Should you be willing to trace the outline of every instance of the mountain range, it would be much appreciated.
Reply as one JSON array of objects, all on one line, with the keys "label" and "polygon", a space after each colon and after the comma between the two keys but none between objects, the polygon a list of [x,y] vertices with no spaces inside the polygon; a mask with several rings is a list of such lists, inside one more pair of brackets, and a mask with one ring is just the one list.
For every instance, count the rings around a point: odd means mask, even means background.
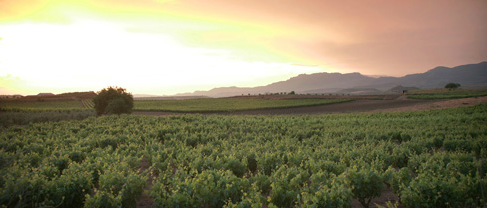
[{"label": "mountain range", "polygon": [[374,77],[363,75],[359,73],[324,73],[303,74],[293,77],[287,80],[273,83],[268,85],[256,87],[225,87],[215,88],[208,91],[196,91],[192,93],[185,93],[179,94],[176,96],[198,96],[223,97],[252,94],[258,94],[288,92],[294,91],[297,93],[310,93],[314,94],[319,93],[326,93],[363,92],[363,94],[377,94],[386,93],[391,88],[399,86],[404,86],[416,89],[442,88],[449,82],[460,83],[463,88],[487,88],[487,61],[476,64],[463,65],[451,68],[445,67],[437,67],[424,73],[411,74],[401,77]]}]

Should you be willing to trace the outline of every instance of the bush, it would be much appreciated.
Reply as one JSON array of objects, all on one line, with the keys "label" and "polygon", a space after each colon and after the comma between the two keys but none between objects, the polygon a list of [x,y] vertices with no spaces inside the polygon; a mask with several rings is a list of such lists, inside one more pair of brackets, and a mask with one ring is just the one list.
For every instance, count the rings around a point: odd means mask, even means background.
[{"label": "bush", "polygon": [[228,160],[225,165],[226,169],[231,171],[235,176],[239,177],[243,177],[246,171],[246,167],[245,164],[244,164],[237,159],[235,158],[228,158]]},{"label": "bush", "polygon": [[363,207],[368,208],[372,199],[380,196],[383,188],[383,175],[372,168],[368,167],[364,167],[360,168],[353,166],[348,171],[347,177],[351,183],[351,188],[353,196],[361,203]]},{"label": "bush", "polygon": [[248,155],[247,158],[247,167],[253,174],[256,171],[258,166],[257,167],[257,162],[255,154],[251,153],[253,154]]},{"label": "bush", "polygon": [[329,176],[331,180],[324,180],[319,182],[318,186],[310,192],[303,192],[303,203],[299,206],[304,208],[309,207],[351,207],[352,199],[352,194],[349,183],[346,178],[344,174],[337,176],[333,175]]},{"label": "bush", "polygon": [[459,83],[449,83],[445,85],[445,89],[446,88],[450,90],[455,89],[461,86]]},{"label": "bush", "polygon": [[94,105],[97,115],[108,114],[115,114],[119,115],[123,113],[131,113],[133,108],[133,96],[129,93],[127,93],[125,89],[117,87],[110,87],[101,90],[93,99]]}]

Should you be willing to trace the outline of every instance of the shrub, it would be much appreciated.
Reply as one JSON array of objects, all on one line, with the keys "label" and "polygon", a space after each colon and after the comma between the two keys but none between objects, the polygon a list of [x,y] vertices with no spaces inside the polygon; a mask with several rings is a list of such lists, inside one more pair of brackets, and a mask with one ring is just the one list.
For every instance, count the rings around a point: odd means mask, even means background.
[{"label": "shrub", "polygon": [[247,167],[253,174],[257,169],[257,162],[255,154],[251,153],[253,154],[248,155],[247,158]]},{"label": "shrub", "polygon": [[98,115],[107,114],[115,114],[119,115],[123,113],[131,113],[133,108],[133,96],[129,93],[127,93],[125,89],[117,87],[110,87],[101,90],[93,99],[95,109]]},{"label": "shrub", "polygon": [[346,179],[345,174],[338,176],[332,175],[330,180],[324,180],[320,182],[319,186],[311,192],[303,192],[303,204],[299,207],[350,207],[352,202],[352,194],[349,183]]},{"label": "shrub", "polygon": [[230,170],[235,176],[239,177],[243,177],[245,173],[246,169],[246,168],[245,164],[244,164],[237,159],[235,158],[229,158],[225,165],[226,169]]},{"label": "shrub", "polygon": [[372,199],[380,196],[383,188],[383,178],[382,174],[371,168],[365,168],[367,167],[359,168],[353,165],[348,171],[347,177],[351,183],[351,189],[353,194],[362,205],[366,208],[368,208]]},{"label": "shrub", "polygon": [[449,83],[445,85],[445,89],[446,88],[450,90],[456,89],[457,88],[461,86],[459,83]]}]

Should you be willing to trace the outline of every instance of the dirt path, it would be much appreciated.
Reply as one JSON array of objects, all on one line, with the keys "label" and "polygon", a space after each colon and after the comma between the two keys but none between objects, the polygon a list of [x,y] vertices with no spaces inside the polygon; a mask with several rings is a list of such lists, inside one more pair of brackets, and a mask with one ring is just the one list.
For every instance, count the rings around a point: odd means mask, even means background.
[{"label": "dirt path", "polygon": [[487,103],[487,97],[480,97],[476,98],[466,98],[460,99],[438,100],[434,101],[436,102],[420,104],[411,106],[407,106],[396,108],[381,109],[373,111],[374,112],[396,112],[413,111],[417,111],[430,110],[437,109],[454,108],[464,106],[468,106],[477,105],[483,103]]},{"label": "dirt path", "polygon": [[[149,173],[148,176],[147,184],[140,198],[136,202],[136,207],[139,208],[148,208],[153,207],[154,200],[150,197],[149,192],[152,188],[153,180],[152,174]],[[148,162],[147,158],[143,157],[141,162],[140,165],[139,174],[141,174],[150,167],[149,160]]]}]

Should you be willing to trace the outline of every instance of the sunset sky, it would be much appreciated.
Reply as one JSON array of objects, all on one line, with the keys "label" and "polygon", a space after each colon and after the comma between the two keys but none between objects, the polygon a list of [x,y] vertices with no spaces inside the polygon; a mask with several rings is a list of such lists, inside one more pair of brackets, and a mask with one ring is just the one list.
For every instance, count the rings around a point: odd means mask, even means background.
[{"label": "sunset sky", "polygon": [[487,0],[414,0],[402,1],[380,0],[361,1],[351,0],[205,0],[0,0],[0,94],[18,94],[27,95],[42,92],[60,93],[78,91],[98,91],[107,86],[120,86],[135,94],[168,95],[227,86],[250,87],[264,85],[283,80],[300,74],[322,72],[359,72],[366,75],[402,76],[407,74],[424,72],[439,65],[450,67],[466,64],[487,61]]}]

